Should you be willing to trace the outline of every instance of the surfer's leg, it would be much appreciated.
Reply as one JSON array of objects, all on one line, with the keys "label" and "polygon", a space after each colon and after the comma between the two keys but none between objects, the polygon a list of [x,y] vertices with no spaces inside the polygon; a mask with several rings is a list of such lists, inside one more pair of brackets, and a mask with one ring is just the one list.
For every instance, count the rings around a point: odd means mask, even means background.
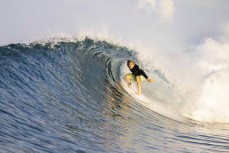
[{"label": "surfer's leg", "polygon": [[140,76],[136,76],[137,86],[138,86],[138,90],[137,94],[140,95],[141,93],[141,77]]},{"label": "surfer's leg", "polygon": [[125,77],[126,81],[129,87],[131,84],[131,75],[133,74],[129,73],[131,74],[126,74]]}]

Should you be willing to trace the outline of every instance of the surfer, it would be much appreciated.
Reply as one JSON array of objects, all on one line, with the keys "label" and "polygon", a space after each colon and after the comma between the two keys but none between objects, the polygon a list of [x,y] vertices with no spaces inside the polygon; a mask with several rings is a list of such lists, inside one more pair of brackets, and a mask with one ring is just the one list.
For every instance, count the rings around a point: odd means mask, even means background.
[{"label": "surfer", "polygon": [[142,82],[145,78],[148,82],[153,82],[153,79],[149,78],[143,70],[139,68],[139,66],[133,61],[128,60],[127,63],[127,65],[132,73],[127,74],[126,73],[125,78],[129,87],[131,84],[131,80],[135,81],[137,82],[138,90],[137,94],[140,95],[141,93],[141,80]]}]

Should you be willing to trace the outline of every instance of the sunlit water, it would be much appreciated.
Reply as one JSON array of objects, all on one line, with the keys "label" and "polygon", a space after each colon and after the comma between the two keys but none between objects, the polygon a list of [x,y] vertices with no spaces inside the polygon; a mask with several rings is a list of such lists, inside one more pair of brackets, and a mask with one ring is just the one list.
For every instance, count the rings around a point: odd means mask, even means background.
[{"label": "sunlit water", "polygon": [[[80,153],[87,152],[229,152],[229,128],[228,124],[208,123],[192,121],[184,117],[180,114],[175,118],[169,113],[161,113],[148,106],[126,90],[122,83],[123,67],[125,67],[127,59],[136,59],[134,51],[124,47],[110,44],[110,43],[86,39],[82,41],[65,41],[61,40],[54,42],[33,43],[29,45],[19,44],[14,44],[0,47],[0,152],[76,152]],[[151,73],[162,80],[167,79],[162,77],[155,70]],[[158,104],[162,101],[156,101],[161,98],[156,94],[154,99]],[[164,112],[171,111],[165,107],[160,108],[157,104],[157,108],[164,109]]]}]

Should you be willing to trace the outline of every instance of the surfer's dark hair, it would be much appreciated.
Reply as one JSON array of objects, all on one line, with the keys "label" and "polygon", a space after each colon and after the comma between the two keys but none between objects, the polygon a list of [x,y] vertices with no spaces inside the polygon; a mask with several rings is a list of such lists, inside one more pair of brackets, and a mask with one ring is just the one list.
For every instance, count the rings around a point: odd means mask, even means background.
[{"label": "surfer's dark hair", "polygon": [[130,62],[134,62],[135,64],[135,61],[131,60],[127,60],[127,66],[128,66]]}]

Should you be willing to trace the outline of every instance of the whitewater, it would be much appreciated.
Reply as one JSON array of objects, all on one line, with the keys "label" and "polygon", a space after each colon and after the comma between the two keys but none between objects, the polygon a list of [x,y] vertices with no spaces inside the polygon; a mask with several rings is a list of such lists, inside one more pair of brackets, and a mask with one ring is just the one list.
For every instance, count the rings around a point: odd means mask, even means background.
[{"label": "whitewater", "polygon": [[[200,2],[187,0],[181,2],[177,0],[163,0],[105,1],[101,0],[97,1],[49,0],[36,1],[32,2],[26,0],[10,2],[2,0],[0,8],[2,22],[0,28],[0,148],[0,152],[146,152],[229,152],[229,126],[229,52],[229,19],[225,14],[229,11],[228,2],[223,0],[218,1],[214,0]],[[142,95],[135,95],[136,83],[132,83],[131,88],[127,86],[124,76],[130,72],[127,66],[127,60],[134,60],[150,77],[154,79],[154,83],[142,82]]]}]

